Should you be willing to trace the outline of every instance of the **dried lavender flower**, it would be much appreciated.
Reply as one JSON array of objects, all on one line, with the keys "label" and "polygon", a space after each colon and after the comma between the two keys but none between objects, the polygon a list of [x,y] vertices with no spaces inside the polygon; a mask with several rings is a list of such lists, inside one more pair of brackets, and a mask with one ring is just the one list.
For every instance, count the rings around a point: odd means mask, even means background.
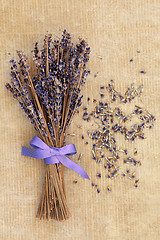
[{"label": "dried lavender flower", "polygon": [[[83,96],[81,93],[81,88],[85,83],[87,75],[91,72],[86,69],[86,65],[89,59],[90,49],[86,41],[82,39],[78,44],[73,43],[70,34],[64,29],[61,40],[60,38],[53,40],[51,33],[45,36],[43,49],[39,49],[38,42],[35,43],[33,54],[33,62],[35,69],[35,73],[31,72],[26,55],[21,51],[17,51],[19,59],[17,63],[13,58],[10,62],[11,76],[11,84],[7,83],[6,86],[7,90],[11,92],[14,98],[18,100],[20,106],[27,116],[35,128],[39,133],[44,142],[50,146],[61,147],[63,146],[65,138],[65,133],[71,122],[73,117],[77,110],[81,106]],[[45,166],[45,180],[42,200],[39,207],[37,215],[38,217],[47,219],[52,218],[59,220],[68,219],[70,215],[66,202],[62,165],[57,164],[54,166]]]}]

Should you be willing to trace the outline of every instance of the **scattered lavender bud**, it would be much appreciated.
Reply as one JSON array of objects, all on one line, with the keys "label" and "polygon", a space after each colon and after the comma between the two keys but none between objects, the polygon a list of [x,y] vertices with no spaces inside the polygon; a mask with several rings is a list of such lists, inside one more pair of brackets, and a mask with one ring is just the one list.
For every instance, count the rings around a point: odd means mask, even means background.
[{"label": "scattered lavender bud", "polygon": [[99,178],[101,178],[101,173],[98,173],[97,176]]},{"label": "scattered lavender bud", "polygon": [[[125,115],[119,107],[112,109],[109,103],[106,103],[101,100],[98,102],[95,98],[92,102],[97,102],[95,108],[89,115],[91,119],[94,119],[94,121],[97,126],[95,130],[89,131],[88,137],[89,136],[93,142],[92,146],[92,157],[98,165],[102,163],[107,172],[106,176],[109,181],[115,179],[120,175],[124,177],[126,174],[130,180],[136,179],[133,173],[130,177],[130,170],[126,170],[126,173],[120,173],[121,166],[120,165],[120,158],[119,152],[122,152],[126,155],[128,155],[128,149],[123,150],[118,148],[115,136],[117,132],[118,133],[122,134],[126,140],[133,142],[135,139],[139,138],[144,139],[144,134],[143,129],[146,127],[150,128],[155,120],[155,117],[146,110],[142,109],[141,107],[135,106],[135,110],[128,115]],[[112,79],[106,88],[110,92],[111,98],[111,103],[119,99],[120,103],[128,103],[132,101],[136,97],[141,95],[143,91],[143,87],[142,83],[137,89],[132,83],[127,89],[125,93],[121,94],[119,91],[115,90],[114,82]],[[126,164],[130,164],[130,167],[134,166],[140,166],[141,162],[136,160],[132,157],[128,157],[122,161]],[[143,123],[137,123],[131,126],[130,128],[126,127],[125,123],[131,120],[134,115],[138,116]],[[98,172],[97,177],[101,178],[101,174]],[[105,89],[105,87],[101,85],[100,89]],[[108,151],[109,157],[107,155],[104,151]],[[102,96],[105,94],[100,92],[100,95]],[[136,155],[136,152],[133,154]],[[133,61],[133,59],[130,60]]]},{"label": "scattered lavender bud", "polygon": [[107,187],[108,192],[109,191],[111,191],[113,190],[109,187]]},{"label": "scattered lavender bud", "polygon": [[124,152],[126,156],[127,154],[127,150],[125,148]]}]

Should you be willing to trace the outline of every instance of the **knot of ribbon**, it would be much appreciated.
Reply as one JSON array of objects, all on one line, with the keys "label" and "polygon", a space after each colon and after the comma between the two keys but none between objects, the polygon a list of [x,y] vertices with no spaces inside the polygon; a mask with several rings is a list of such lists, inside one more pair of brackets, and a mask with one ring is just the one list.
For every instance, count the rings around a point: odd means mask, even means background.
[{"label": "knot of ribbon", "polygon": [[22,147],[22,150],[21,155],[22,155],[35,158],[38,159],[43,159],[45,160],[45,164],[57,164],[61,163],[62,164],[66,167],[71,169],[75,171],[82,176],[82,177],[90,180],[90,179],[86,172],[77,164],[72,161],[67,157],[64,155],[71,155],[76,154],[76,149],[74,144],[70,144],[60,148],[51,147],[46,144],[39,138],[35,136],[31,141],[29,145],[34,149],[25,148],[27,147]]}]

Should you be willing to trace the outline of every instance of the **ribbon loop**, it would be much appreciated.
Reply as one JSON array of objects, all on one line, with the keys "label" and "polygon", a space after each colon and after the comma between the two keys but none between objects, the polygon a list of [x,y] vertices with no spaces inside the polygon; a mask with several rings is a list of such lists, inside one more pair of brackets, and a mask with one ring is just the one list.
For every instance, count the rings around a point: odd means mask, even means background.
[{"label": "ribbon loop", "polygon": [[65,146],[61,148],[50,147],[46,144],[39,138],[35,136],[32,140],[31,139],[30,145],[34,150],[24,147],[22,147],[22,150],[21,155],[32,157],[38,159],[43,159],[45,160],[45,164],[55,164],[60,163],[69,168],[75,171],[82,176],[82,177],[90,180],[89,176],[87,174],[79,165],[75,163],[65,156],[66,155],[71,155],[76,154],[76,149],[74,144],[70,144]]}]

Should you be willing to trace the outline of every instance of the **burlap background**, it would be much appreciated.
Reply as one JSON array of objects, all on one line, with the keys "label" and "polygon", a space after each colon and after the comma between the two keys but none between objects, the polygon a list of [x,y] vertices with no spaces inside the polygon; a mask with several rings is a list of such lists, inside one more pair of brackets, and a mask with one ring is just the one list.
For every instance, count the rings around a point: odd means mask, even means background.
[{"label": "burlap background", "polygon": [[[160,83],[160,0],[25,0],[0,0],[0,85],[0,157],[0,240],[7,240],[60,240],[98,240],[160,240],[160,207],[159,198],[160,188],[159,137]],[[68,204],[73,217],[65,222],[59,223],[55,221],[45,222],[39,220],[35,217],[41,194],[43,178],[43,161],[21,157],[21,145],[28,146],[29,142],[36,133],[20,109],[18,104],[6,90],[3,85],[10,80],[9,69],[9,54],[16,57],[16,49],[23,50],[30,57],[33,44],[37,39],[41,44],[46,31],[58,35],[65,28],[71,33],[75,41],[79,36],[87,40],[92,50],[89,66],[92,72],[84,89],[84,106],[89,95],[91,99],[98,97],[99,86],[106,83],[111,79],[115,80],[118,89],[123,90],[133,82],[137,85],[144,83],[144,93],[141,98],[126,106],[126,111],[130,111],[136,103],[151,110],[157,119],[154,129],[145,131],[147,139],[127,146],[132,149],[137,145],[138,153],[137,157],[142,161],[142,166],[139,170],[140,182],[139,188],[135,190],[130,181],[120,179],[113,184],[113,191],[109,194],[106,189],[107,182],[105,177],[97,183],[101,186],[101,194],[98,195],[92,187],[90,182],[81,178],[73,171],[65,169],[65,178]],[[83,123],[83,129],[78,129],[76,124],[81,124],[81,116],[74,118],[70,132],[75,132],[76,136],[67,138],[68,143],[75,142],[78,152],[84,153],[80,164],[95,181],[98,167],[90,157],[91,142],[87,145],[83,144],[81,138],[83,132],[86,137],[86,132],[90,125]],[[147,74],[140,74],[139,70],[145,70]],[[72,184],[75,179],[79,180],[77,184]],[[99,71],[97,78],[93,76]],[[77,163],[77,155],[73,158]],[[133,63],[128,62],[133,57]]]}]

